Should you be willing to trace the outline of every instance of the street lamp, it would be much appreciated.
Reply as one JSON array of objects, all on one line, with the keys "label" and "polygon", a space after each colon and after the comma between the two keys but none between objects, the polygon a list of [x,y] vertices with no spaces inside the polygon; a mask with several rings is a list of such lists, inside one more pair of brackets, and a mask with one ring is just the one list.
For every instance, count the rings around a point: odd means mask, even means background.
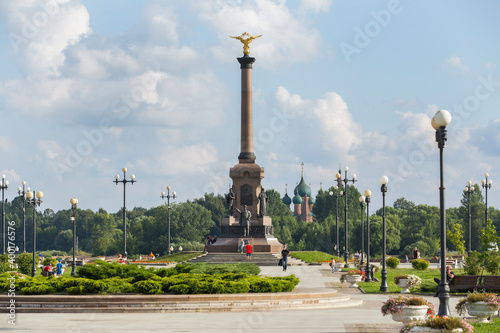
[{"label": "street lamp", "polygon": [[366,211],[367,231],[367,255],[365,272],[366,278],[365,277],[365,282],[370,282],[372,281],[370,271],[370,263],[369,265],[370,259],[370,235],[369,214],[369,206],[371,195],[371,191],[369,190],[365,190],[364,193],[366,203],[367,213]]},{"label": "street lamp", "polygon": [[380,292],[388,292],[387,278],[386,261],[386,226],[385,203],[385,194],[387,190],[388,177],[384,175],[378,180],[381,185],[381,189],[383,200],[383,211],[382,209],[383,217],[383,231],[382,229],[383,237],[383,243],[382,264],[381,281]]},{"label": "street lamp", "polygon": [[439,110],[432,119],[431,123],[432,127],[436,130],[435,137],[439,149],[440,155],[440,223],[441,234],[440,237],[441,276],[440,283],[438,286],[438,296],[440,301],[439,304],[438,316],[450,316],[449,303],[449,288],[446,271],[446,219],[444,190],[445,190],[443,179],[443,149],[447,140],[447,134],[446,127],[451,121],[451,114],[446,110]]},{"label": "street lamp", "polygon": [[361,265],[361,268],[364,263],[364,231],[363,214],[365,202],[365,195],[364,197],[363,195],[359,197],[361,212],[361,252],[360,257],[361,255],[360,262],[360,267]]},{"label": "street lamp", "polygon": [[71,221],[73,221],[73,260],[71,276],[76,276],[76,257],[75,253],[76,249],[76,213],[77,209],[78,199],[73,197],[70,200],[72,212],[72,216],[70,218]]},{"label": "street lamp", "polygon": [[21,197],[23,201],[23,209],[22,207],[23,213],[22,225],[23,233],[23,253],[27,252],[26,251],[26,234],[25,221],[26,217],[25,213],[26,209],[26,193],[30,191],[30,188],[25,189],[26,182],[24,180],[22,183],[22,188],[18,186],[18,193]]},{"label": "street lamp", "polygon": [[467,195],[468,199],[468,252],[470,255],[471,249],[471,194],[475,191],[475,187],[470,180],[464,190]]},{"label": "street lamp", "polygon": [[1,183],[0,187],[2,191],[2,254],[5,254],[6,245],[5,232],[5,190],[8,189],[8,181],[5,180],[5,174],[3,174]]},{"label": "street lamp", "polygon": [[135,181],[135,175],[132,174],[130,177],[130,180],[127,180],[126,177],[127,168],[125,166],[122,170],[124,174],[124,179],[120,181],[118,180],[119,178],[119,174],[115,175],[115,179],[114,181],[117,186],[119,182],[120,183],[123,183],[123,194],[124,192],[123,201],[123,252],[123,258],[127,258],[126,241],[127,236],[126,231],[126,184],[130,182],[133,185]]},{"label": "street lamp", "polygon": [[[334,187],[335,191],[336,207],[335,211],[336,215],[336,237],[335,256],[340,257],[339,235],[338,218],[338,198],[343,196],[343,191],[341,191],[339,195],[337,192],[339,187],[337,186]],[[333,196],[334,194],[334,192],[330,191],[328,195]]]},{"label": "street lamp", "polygon": [[347,191],[348,183],[351,182],[354,184],[357,180],[356,179],[356,174],[352,174],[352,179],[348,179],[347,175],[349,168],[350,167],[346,166],[344,168],[345,173],[345,177],[342,181],[341,177],[341,173],[340,169],[336,176],[339,187],[343,181],[344,186],[344,190],[343,194],[345,197],[345,205],[344,209],[345,213],[345,231],[345,244],[344,257],[345,263],[344,268],[349,268],[349,264],[348,260],[349,254],[348,231],[348,226],[347,217],[348,213],[347,200]]},{"label": "street lamp", "polygon": [[168,242],[167,246],[168,250],[168,255],[169,255],[173,252],[173,248],[170,243],[170,198],[175,199],[176,197],[176,193],[174,190],[172,195],[170,195],[170,186],[167,186],[167,195],[165,195],[165,191],[161,192],[161,198],[163,199],[167,198],[167,211],[168,231]]},{"label": "street lamp", "polygon": [[36,198],[35,195],[35,191],[31,192],[32,191],[28,191],[26,194],[27,201],[29,205],[33,207],[33,260],[32,273],[32,277],[35,277],[36,273],[36,208],[38,205],[39,207],[42,202],[43,193],[40,191],[36,193]]},{"label": "street lamp", "polygon": [[484,175],[485,177],[486,178],[481,180],[481,185],[485,190],[485,223],[487,223],[488,217],[488,201],[487,197],[488,189],[491,188],[492,184],[492,180],[488,180],[489,175],[490,174],[486,173]]}]

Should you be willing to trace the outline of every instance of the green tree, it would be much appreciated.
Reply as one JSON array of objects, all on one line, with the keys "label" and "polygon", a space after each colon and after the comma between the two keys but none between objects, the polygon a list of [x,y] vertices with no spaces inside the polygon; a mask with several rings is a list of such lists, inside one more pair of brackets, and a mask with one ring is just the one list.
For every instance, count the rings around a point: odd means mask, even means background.
[{"label": "green tree", "polygon": [[213,193],[205,194],[203,198],[195,199],[194,202],[200,205],[205,208],[211,213],[211,217],[213,224],[208,233],[212,235],[220,235],[221,229],[220,231],[221,222],[223,217],[228,216],[228,209],[226,201],[224,197],[220,194],[216,195]]},{"label": "green tree", "polygon": [[456,223],[451,227],[452,228],[447,230],[447,234],[452,244],[455,245],[456,249],[458,250],[460,254],[464,254],[465,252],[465,241],[463,238],[464,233],[461,224],[457,223]]}]

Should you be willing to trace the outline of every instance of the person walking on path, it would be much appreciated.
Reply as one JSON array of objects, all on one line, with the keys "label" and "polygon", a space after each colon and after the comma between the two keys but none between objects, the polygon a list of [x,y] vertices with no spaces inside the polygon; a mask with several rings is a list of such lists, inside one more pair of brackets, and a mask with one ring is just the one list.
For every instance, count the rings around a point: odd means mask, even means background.
[{"label": "person walking on path", "polygon": [[285,271],[286,273],[287,267],[287,258],[289,254],[289,250],[287,248],[287,243],[283,244],[282,251],[281,251],[283,266],[283,271]]},{"label": "person walking on path", "polygon": [[246,248],[246,252],[247,260],[251,261],[252,250],[252,246],[248,243],[245,248]]},{"label": "person walking on path", "polygon": [[419,252],[416,246],[415,246],[413,254],[413,259],[418,259]]},{"label": "person walking on path", "polygon": [[334,257],[333,258],[332,256],[331,261],[329,264],[332,270],[332,273],[336,272],[335,271],[335,265],[336,263]]}]

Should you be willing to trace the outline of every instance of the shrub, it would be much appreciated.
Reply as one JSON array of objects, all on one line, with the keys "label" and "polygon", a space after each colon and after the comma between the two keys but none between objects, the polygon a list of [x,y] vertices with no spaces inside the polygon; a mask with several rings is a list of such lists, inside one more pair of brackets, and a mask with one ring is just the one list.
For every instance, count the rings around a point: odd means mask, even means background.
[{"label": "shrub", "polygon": [[422,259],[416,259],[412,260],[412,267],[417,270],[426,270],[429,266],[429,261]]},{"label": "shrub", "polygon": [[4,255],[0,255],[0,274],[1,274],[5,272],[10,271],[9,266],[9,255],[7,254],[2,254]]},{"label": "shrub", "polygon": [[21,253],[16,259],[16,263],[18,267],[18,271],[23,274],[27,275],[31,273],[32,267],[32,261],[33,257],[32,253]]},{"label": "shrub", "polygon": [[499,270],[500,270],[500,253],[495,251],[491,251],[486,262],[485,267],[488,272],[494,275],[497,275]]},{"label": "shrub", "polygon": [[386,261],[387,266],[392,269],[396,269],[400,263],[400,260],[396,257],[389,257]]},{"label": "shrub", "polygon": [[52,266],[56,266],[57,264],[57,260],[53,258],[49,257],[45,258],[42,262],[42,265],[45,266],[49,265],[50,263]]},{"label": "shrub", "polygon": [[191,272],[199,274],[209,274],[216,275],[214,274],[235,273],[245,273],[249,275],[255,275],[255,276],[259,274],[261,270],[258,266],[252,263],[246,263],[224,264],[219,264],[215,265],[206,263],[199,263],[195,264]]},{"label": "shrub", "polygon": [[465,259],[464,264],[464,270],[467,275],[479,275],[482,268],[482,262],[481,255],[479,252],[475,251],[471,251]]},{"label": "shrub", "polygon": [[137,292],[145,294],[158,294],[162,293],[162,283],[158,281],[152,280],[142,280],[137,282],[136,281],[133,285],[133,286],[137,291]]}]

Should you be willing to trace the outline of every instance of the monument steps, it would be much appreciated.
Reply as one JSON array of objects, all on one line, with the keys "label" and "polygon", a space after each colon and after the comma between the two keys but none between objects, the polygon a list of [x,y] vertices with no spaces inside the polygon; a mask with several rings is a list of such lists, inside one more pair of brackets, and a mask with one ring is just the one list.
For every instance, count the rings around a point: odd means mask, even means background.
[{"label": "monument steps", "polygon": [[[347,295],[338,295],[336,290],[329,289],[325,290],[316,290],[300,292],[280,293],[249,294],[189,295],[91,295],[86,296],[56,295],[16,295],[16,313],[46,313],[50,312],[67,313],[95,313],[160,312],[216,312],[281,310],[342,308],[361,305],[362,301],[353,300]],[[9,298],[3,294],[0,298],[0,313],[8,313]]]},{"label": "monument steps", "polygon": [[[193,259],[186,261],[192,263],[204,263],[215,264],[238,263],[253,263],[259,266],[277,266],[280,256],[279,254],[265,253],[252,253],[252,261],[247,260],[247,257],[245,253],[208,253]],[[292,257],[288,257],[288,266],[299,266],[308,265],[308,263],[298,259]]]}]

